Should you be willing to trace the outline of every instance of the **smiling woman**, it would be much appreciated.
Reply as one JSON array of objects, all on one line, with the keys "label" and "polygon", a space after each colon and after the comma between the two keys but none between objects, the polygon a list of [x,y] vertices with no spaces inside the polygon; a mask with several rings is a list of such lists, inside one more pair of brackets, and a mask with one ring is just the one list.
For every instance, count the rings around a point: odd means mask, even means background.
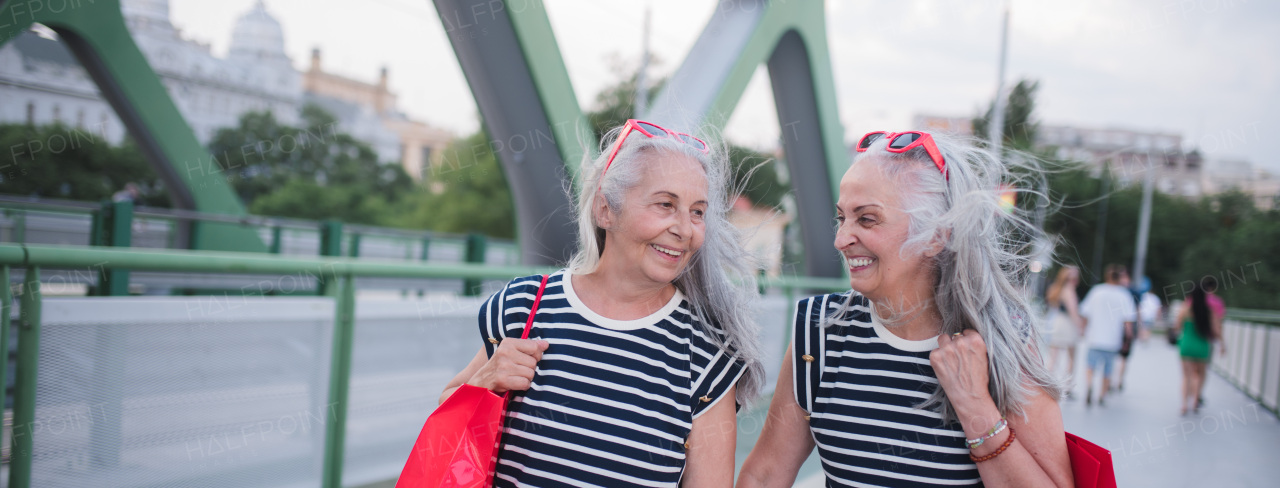
[{"label": "smiling woman", "polygon": [[1024,247],[1039,230],[1000,205],[1001,186],[1014,178],[1007,162],[977,145],[920,132],[894,133],[872,132],[857,144],[858,156],[840,182],[834,246],[843,257],[850,279],[850,291],[802,299],[796,309],[793,343],[786,355],[775,391],[791,393],[774,395],[765,427],[740,476],[739,488],[790,486],[801,463],[816,446],[830,486],[1072,486],[1072,477],[1058,399],[1061,385],[1040,362],[1034,312],[1021,291],[1029,259]]},{"label": "smiling woman", "polygon": [[549,276],[528,341],[519,338],[538,291],[541,277],[518,278],[488,300],[478,315],[484,346],[442,394],[442,402],[463,383],[513,393],[495,475],[495,486],[655,486],[720,487],[732,485],[736,436],[735,403],[757,396],[763,375],[750,315],[755,267],[726,218],[730,200],[728,160],[699,139],[633,119],[609,133],[599,159],[584,161],[578,184],[579,250],[568,267]]}]

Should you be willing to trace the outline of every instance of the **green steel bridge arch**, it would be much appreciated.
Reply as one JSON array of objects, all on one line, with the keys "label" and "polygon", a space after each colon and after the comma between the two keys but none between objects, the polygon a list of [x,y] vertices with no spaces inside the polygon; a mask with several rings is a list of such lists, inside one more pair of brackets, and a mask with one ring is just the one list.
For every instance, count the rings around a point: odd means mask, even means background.
[{"label": "green steel bridge arch", "polygon": [[[849,164],[837,112],[822,0],[722,0],[693,48],[645,117],[674,126],[719,133],[737,104],[757,65],[768,66],[782,133],[783,147],[798,205],[804,249],[804,275],[839,276],[842,268],[829,246],[833,238],[830,222],[838,178]],[[524,263],[549,264],[566,261],[574,245],[572,210],[566,190],[583,156],[593,153],[597,144],[577,100],[543,4],[537,0],[433,0],[480,110],[487,133],[494,139],[546,138],[553,144],[503,144],[497,155],[511,185]],[[0,0],[0,43],[13,38],[37,22],[53,29],[79,60],[171,190],[177,207],[230,215],[247,214],[206,149],[202,147],[126,29],[118,0],[69,0],[65,3]],[[218,222],[192,223],[189,248],[266,252],[263,241],[249,229]]]},{"label": "green steel bridge arch", "polygon": [[[797,200],[804,248],[804,275],[838,277],[843,269],[831,247],[834,237],[831,223],[838,180],[849,163],[838,116],[831,64],[826,39],[824,3],[820,0],[721,0],[699,39],[645,117],[670,126],[719,133],[739,101],[757,66],[767,63],[783,135],[783,146]],[[528,133],[552,135],[556,144],[516,151],[507,145],[497,154],[512,186],[525,262],[532,264],[549,264],[566,259],[574,244],[570,201],[563,189],[585,154],[597,146],[580,109],[543,5],[538,0],[433,0],[481,111],[489,136],[501,141]]]},{"label": "green steel bridge arch", "polygon": [[[232,189],[214,158],[200,143],[128,31],[122,14],[119,0],[84,0],[44,1],[0,0],[0,45],[16,37],[37,22],[52,29],[83,66],[125,126],[149,162],[162,177],[178,208],[236,216],[247,215],[246,209]],[[189,248],[233,251],[266,252],[268,248],[252,229],[233,224],[210,222],[193,222],[187,235]]]}]

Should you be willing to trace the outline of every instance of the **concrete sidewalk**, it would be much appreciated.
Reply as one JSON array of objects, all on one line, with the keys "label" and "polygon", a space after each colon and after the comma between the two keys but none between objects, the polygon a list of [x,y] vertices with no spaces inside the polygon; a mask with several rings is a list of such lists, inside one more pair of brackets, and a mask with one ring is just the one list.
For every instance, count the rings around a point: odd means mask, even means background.
[{"label": "concrete sidewalk", "polygon": [[1167,344],[1162,336],[1155,336],[1147,342],[1135,344],[1123,392],[1112,392],[1105,407],[1084,405],[1083,350],[1079,358],[1075,399],[1062,402],[1064,422],[1068,431],[1090,440],[1112,451],[1119,487],[1180,487],[1195,488],[1218,487],[1280,487],[1280,422],[1275,415],[1216,374],[1210,374],[1204,391],[1205,403],[1199,414],[1179,415],[1181,368],[1176,348]]}]

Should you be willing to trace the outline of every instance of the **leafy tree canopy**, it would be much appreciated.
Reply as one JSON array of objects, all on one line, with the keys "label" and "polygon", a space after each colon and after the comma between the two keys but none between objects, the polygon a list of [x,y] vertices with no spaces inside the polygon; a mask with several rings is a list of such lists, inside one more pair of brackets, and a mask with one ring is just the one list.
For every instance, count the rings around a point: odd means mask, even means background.
[{"label": "leafy tree canopy", "polygon": [[[1280,270],[1280,249],[1273,244],[1280,235],[1280,210],[1260,211],[1250,196],[1233,190],[1192,200],[1156,191],[1153,195],[1145,274],[1152,280],[1152,291],[1166,301],[1184,299],[1191,283],[1214,275],[1222,285],[1219,293],[1230,307],[1280,309],[1280,281],[1265,279],[1272,270]],[[1082,292],[1101,279],[1092,270],[1095,253],[1101,253],[1101,263],[1133,264],[1142,200],[1141,184],[1119,187],[1106,183],[1083,163],[1053,159],[1053,148],[1044,148],[1036,154],[1049,170],[1044,173],[1054,210],[1045,217],[1045,232],[1058,237],[1055,257],[1060,265],[1076,265],[1082,270]],[[1022,80],[1009,92],[1004,129],[1004,145],[1009,148],[1033,154],[1038,123],[1034,120],[1035,94],[1039,82]],[[973,121],[975,133],[984,138],[991,109]],[[1099,219],[1105,217],[1100,250],[1097,243]],[[1033,203],[1026,201],[1019,203],[1025,210]],[[1049,270],[1050,278],[1057,271]]]},{"label": "leafy tree canopy", "polygon": [[[1033,148],[1039,124],[1033,117],[1035,108],[1035,96],[1040,82],[1026,79],[1019,81],[1009,92],[1004,108],[1003,133],[1002,145],[1009,148],[1030,152]],[[972,122],[975,135],[986,140],[988,136],[995,103],[993,101],[983,114],[974,118]]]},{"label": "leafy tree canopy", "polygon": [[405,227],[423,228],[450,233],[477,233],[500,238],[514,238],[516,221],[510,190],[501,167],[489,144],[489,139],[484,131],[480,131],[468,137],[454,141],[444,154],[443,161],[432,169],[424,182],[425,188],[415,194],[396,224]]},{"label": "leafy tree canopy", "polygon": [[29,197],[96,201],[107,199],[130,183],[137,184],[141,192],[137,204],[153,206],[169,206],[169,198],[157,173],[144,159],[136,145],[129,139],[119,145],[112,145],[94,131],[59,124],[36,126],[21,124],[0,124],[0,183],[0,193]]},{"label": "leafy tree canopy", "polygon": [[306,105],[301,112],[302,127],[292,127],[278,122],[270,112],[250,112],[242,115],[238,127],[220,129],[208,145],[218,167],[224,172],[234,189],[253,213],[309,219],[337,219],[350,223],[377,225],[387,224],[395,220],[388,212],[389,208],[404,199],[414,188],[413,182],[398,164],[380,162],[377,154],[369,145],[341,131],[334,116],[314,105]]}]

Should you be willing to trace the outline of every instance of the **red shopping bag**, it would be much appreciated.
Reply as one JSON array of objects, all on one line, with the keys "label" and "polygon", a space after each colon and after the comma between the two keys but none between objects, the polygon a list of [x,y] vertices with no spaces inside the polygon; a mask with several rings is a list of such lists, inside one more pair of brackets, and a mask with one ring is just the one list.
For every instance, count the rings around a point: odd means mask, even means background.
[{"label": "red shopping bag", "polygon": [[1071,433],[1065,433],[1076,488],[1116,488],[1117,485],[1110,451]]},{"label": "red shopping bag", "polygon": [[[396,483],[395,488],[478,488],[491,486],[505,415],[508,393],[500,396],[485,388],[463,384],[428,417],[420,433]],[[548,278],[544,275],[521,338],[527,339]]]}]

